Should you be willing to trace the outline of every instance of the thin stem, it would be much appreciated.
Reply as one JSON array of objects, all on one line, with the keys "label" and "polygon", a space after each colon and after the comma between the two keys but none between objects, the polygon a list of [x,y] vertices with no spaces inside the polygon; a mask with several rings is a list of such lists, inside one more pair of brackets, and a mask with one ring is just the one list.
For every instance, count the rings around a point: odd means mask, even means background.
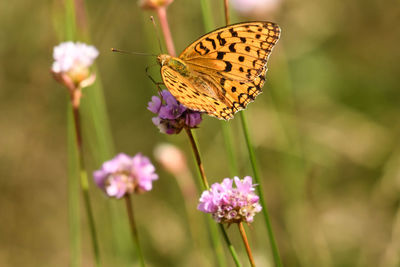
[{"label": "thin stem", "polygon": [[[201,162],[201,159],[198,147],[197,148],[197,143],[190,129],[185,128],[187,134],[189,138],[193,152],[195,155],[196,160],[198,169],[200,173],[202,179],[203,185],[208,191],[209,187],[206,176],[205,175],[203,166]],[[237,267],[241,266],[240,262],[239,262],[237,254],[223,226],[221,225],[220,224],[220,228],[223,235],[225,241],[232,256],[233,260],[234,260]],[[216,241],[215,237],[214,235],[213,240]],[[217,247],[218,247],[218,244],[213,244]]]},{"label": "thin stem", "polygon": [[230,250],[232,256],[235,263],[237,267],[241,267],[242,266],[237,255],[235,250],[231,242],[230,241],[228,236],[223,225],[221,224],[219,224],[221,231],[226,242],[229,250]]},{"label": "thin stem", "polygon": [[233,144],[233,138],[231,129],[230,125],[226,122],[221,122],[223,137],[225,145],[226,152],[228,156],[229,168],[231,176],[236,176],[239,174],[239,170],[235,155],[235,150]]},{"label": "thin stem", "polygon": [[224,4],[225,18],[226,25],[229,25],[230,24],[229,11],[229,0],[224,0]]},{"label": "thin stem", "polygon": [[254,176],[255,182],[258,186],[256,187],[258,195],[259,195],[261,204],[263,208],[262,210],[268,233],[268,235],[274,259],[275,264],[277,267],[281,267],[282,265],[280,257],[279,252],[275,239],[272,229],[266,204],[264,197],[263,190],[258,167],[254,150],[251,140],[247,124],[247,120],[244,112],[240,112],[241,122],[244,135],[247,147]]},{"label": "thin stem", "polygon": [[162,29],[166,44],[168,53],[172,56],[176,56],[175,48],[174,45],[171,33],[168,22],[167,16],[166,7],[161,7],[157,8],[157,14],[160,21],[160,24]]},{"label": "thin stem", "polygon": [[240,233],[245,246],[247,254],[248,255],[251,266],[254,267],[256,266],[255,263],[248,241],[245,230],[243,224],[243,222],[240,222],[238,225],[239,231]]},{"label": "thin stem", "polygon": [[81,243],[80,214],[80,185],[79,178],[78,161],[76,145],[76,138],[73,125],[74,122],[72,109],[68,105],[68,175],[68,204],[69,217],[68,215],[70,232],[69,234],[70,240],[70,267],[77,267],[81,266]]},{"label": "thin stem", "polygon": [[[231,128],[229,123],[221,121],[221,125],[223,138],[227,155],[228,155],[229,168],[231,176],[238,175],[239,171],[235,156],[235,151],[233,145],[233,140]],[[210,32],[215,26],[213,21],[211,9],[210,5],[209,0],[201,0],[202,15],[203,19],[204,27],[206,32]]]},{"label": "thin stem", "polygon": [[[176,56],[174,45],[167,18],[166,11],[166,7],[162,7],[157,9],[157,15],[158,15],[163,32],[164,38],[167,45],[167,49],[169,54],[173,56]],[[190,141],[191,145],[193,151],[195,156],[198,169],[201,176],[203,188],[209,189],[209,185],[205,174],[203,165],[202,164],[200,154],[196,142],[190,129],[185,129]],[[210,228],[210,233],[212,236],[212,241],[213,245],[217,252],[216,255],[219,263],[224,263],[223,256],[220,251],[221,246],[220,241],[217,237],[217,233]],[[227,235],[223,227],[221,229],[223,234],[231,253],[233,258],[236,259],[238,258],[235,250],[231,244]],[[241,265],[236,265],[239,267]]]},{"label": "thin stem", "polygon": [[131,201],[131,198],[129,194],[126,194],[125,196],[125,200],[128,216],[132,236],[133,240],[134,241],[137,248],[137,252],[139,257],[141,267],[145,267],[145,263],[143,253],[140,244],[139,240],[138,233],[135,222],[133,213],[133,209]]},{"label": "thin stem", "polygon": [[211,8],[210,5],[209,0],[201,0],[201,6],[202,12],[203,22],[206,32],[209,32],[215,27],[213,19],[211,12]]},{"label": "thin stem", "polygon": [[78,106],[73,106],[73,112],[74,122],[76,137],[76,142],[79,162],[80,178],[81,187],[83,195],[84,202],[86,213],[87,213],[90,232],[91,233],[92,245],[96,266],[100,266],[100,255],[94,218],[90,200],[89,193],[89,185],[87,175],[85,168],[84,155],[83,157],[82,140],[81,128],[79,108]]},{"label": "thin stem", "polygon": [[[261,182],[257,163],[256,158],[247,125],[247,122],[244,111],[240,113],[242,127],[246,142],[247,148],[249,153],[250,159],[255,181],[259,185],[256,187],[259,196],[261,204],[263,208],[262,210],[268,233],[269,240],[270,242],[274,260],[276,267],[281,267],[282,265],[278,249],[272,229],[266,204],[264,197],[262,186]],[[229,0],[224,0],[225,20],[227,25],[231,24],[230,23],[229,16]]]},{"label": "thin stem", "polygon": [[203,185],[207,190],[209,189],[209,185],[206,177],[203,165],[201,161],[201,159],[199,151],[195,140],[192,134],[192,133],[191,129],[185,128],[187,134],[192,148],[193,152],[195,156],[196,161],[201,177]]}]

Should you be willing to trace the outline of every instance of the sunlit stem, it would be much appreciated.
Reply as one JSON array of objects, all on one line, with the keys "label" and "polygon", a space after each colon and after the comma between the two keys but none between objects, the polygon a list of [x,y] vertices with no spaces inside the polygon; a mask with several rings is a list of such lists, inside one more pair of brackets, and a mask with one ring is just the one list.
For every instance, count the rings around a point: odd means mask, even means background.
[{"label": "sunlit stem", "polygon": [[241,223],[238,223],[239,232],[240,232],[243,242],[245,246],[246,250],[251,266],[254,267],[256,266],[255,263],[248,241],[245,230],[243,224],[243,222],[239,222]]}]

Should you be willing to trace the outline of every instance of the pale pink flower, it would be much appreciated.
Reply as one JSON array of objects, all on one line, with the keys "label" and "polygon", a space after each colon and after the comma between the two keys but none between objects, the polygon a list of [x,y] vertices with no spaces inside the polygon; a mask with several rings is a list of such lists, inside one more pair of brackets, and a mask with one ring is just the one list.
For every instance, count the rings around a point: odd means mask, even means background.
[{"label": "pale pink flower", "polygon": [[155,168],[147,157],[144,156],[139,153],[133,157],[131,157],[123,153],[121,153],[112,159],[103,163],[102,168],[93,173],[94,179],[97,185],[110,197],[121,198],[127,194],[130,194],[134,192],[139,193],[146,191],[150,191],[152,188],[152,182],[158,179],[158,176],[155,172]]}]

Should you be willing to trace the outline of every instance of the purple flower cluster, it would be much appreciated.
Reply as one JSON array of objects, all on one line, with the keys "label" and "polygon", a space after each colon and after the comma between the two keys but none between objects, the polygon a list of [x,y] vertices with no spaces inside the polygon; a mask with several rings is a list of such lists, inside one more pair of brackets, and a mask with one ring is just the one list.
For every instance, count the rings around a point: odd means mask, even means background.
[{"label": "purple flower cluster", "polygon": [[[222,183],[214,183],[209,190],[203,192],[200,198],[198,208],[201,211],[207,213],[211,213],[215,221],[219,223],[239,223],[243,221],[248,223],[252,222],[256,213],[260,212],[262,208],[259,202],[259,197],[254,192],[254,185],[250,176],[247,176],[242,180],[237,177],[233,179],[225,178]],[[233,181],[235,182],[237,188],[233,188]]]},{"label": "purple flower cluster", "polygon": [[139,193],[152,190],[152,181],[158,179],[158,176],[155,172],[155,168],[147,157],[144,156],[139,153],[133,157],[131,157],[123,153],[120,153],[112,159],[103,163],[102,168],[94,172],[93,176],[96,183],[100,188],[104,190],[109,197],[121,198],[126,194]]},{"label": "purple flower cluster", "polygon": [[202,120],[201,113],[199,112],[188,109],[177,101],[168,90],[163,90],[160,94],[160,96],[153,96],[151,101],[148,104],[148,110],[158,115],[152,118],[153,123],[160,129],[160,132],[168,134],[177,134],[184,128],[195,128]]}]

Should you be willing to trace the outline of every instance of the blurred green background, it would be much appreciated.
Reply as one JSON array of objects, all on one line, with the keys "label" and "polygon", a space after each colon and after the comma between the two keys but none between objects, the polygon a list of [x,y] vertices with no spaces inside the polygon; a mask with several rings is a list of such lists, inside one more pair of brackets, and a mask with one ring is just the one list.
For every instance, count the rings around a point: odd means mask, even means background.
[{"label": "blurred green background", "polygon": [[[394,2],[371,0],[338,1],[330,0],[275,0],[271,6],[267,0],[265,10],[245,13],[232,9],[232,22],[251,20],[265,20],[277,22],[282,28],[281,39],[271,55],[264,92],[246,111],[260,164],[265,192],[276,237],[285,266],[400,266],[400,150],[399,31],[400,6]],[[0,266],[69,266],[67,178],[67,91],[51,78],[52,48],[61,41],[64,24],[64,7],[62,1],[21,1],[0,1],[0,189]],[[145,107],[156,89],[145,74],[145,67],[156,63],[154,58],[110,53],[111,47],[140,52],[159,53],[156,34],[149,19],[152,12],[140,10],[136,1],[98,1],[86,1],[87,13],[78,13],[78,26],[87,27],[92,43],[101,52],[97,62],[97,74],[103,88],[116,152],[135,153],[140,152],[153,158],[160,177],[151,193],[133,197],[136,216],[148,266],[212,266],[214,260],[208,248],[203,216],[199,212],[187,213],[183,202],[195,211],[196,194],[189,200],[181,194],[176,179],[156,162],[153,155],[154,146],[162,142],[171,142],[185,151],[190,167],[195,171],[188,141],[185,135],[169,136],[161,135],[151,122],[152,115]],[[91,183],[91,192],[104,266],[127,266],[134,257],[130,244],[123,202],[108,199]],[[230,175],[221,130],[221,122],[205,115],[200,129],[196,130],[209,182],[217,182]],[[199,36],[205,33],[199,0],[175,0],[168,9],[169,20],[177,51],[181,51]],[[263,219],[259,216],[248,230],[250,241],[258,266],[273,266]],[[252,174],[238,116],[231,123],[240,177]],[[83,266],[92,266],[92,255],[85,214],[82,209],[82,248]],[[91,151],[104,150],[101,155],[87,155],[90,171],[100,167],[101,159],[113,148],[92,147]],[[224,26],[222,1],[210,0],[215,26]],[[228,231],[243,261],[247,265],[245,251],[236,230],[233,226]],[[193,242],[190,237],[191,226],[204,239]],[[118,216],[117,236],[111,225],[111,216]],[[90,95],[91,88],[85,88],[82,106]],[[187,223],[190,216],[199,220],[196,226]],[[153,77],[159,77],[159,68],[152,69]],[[86,129],[85,136],[88,143],[91,133]],[[112,244],[116,238],[119,248]]]}]

